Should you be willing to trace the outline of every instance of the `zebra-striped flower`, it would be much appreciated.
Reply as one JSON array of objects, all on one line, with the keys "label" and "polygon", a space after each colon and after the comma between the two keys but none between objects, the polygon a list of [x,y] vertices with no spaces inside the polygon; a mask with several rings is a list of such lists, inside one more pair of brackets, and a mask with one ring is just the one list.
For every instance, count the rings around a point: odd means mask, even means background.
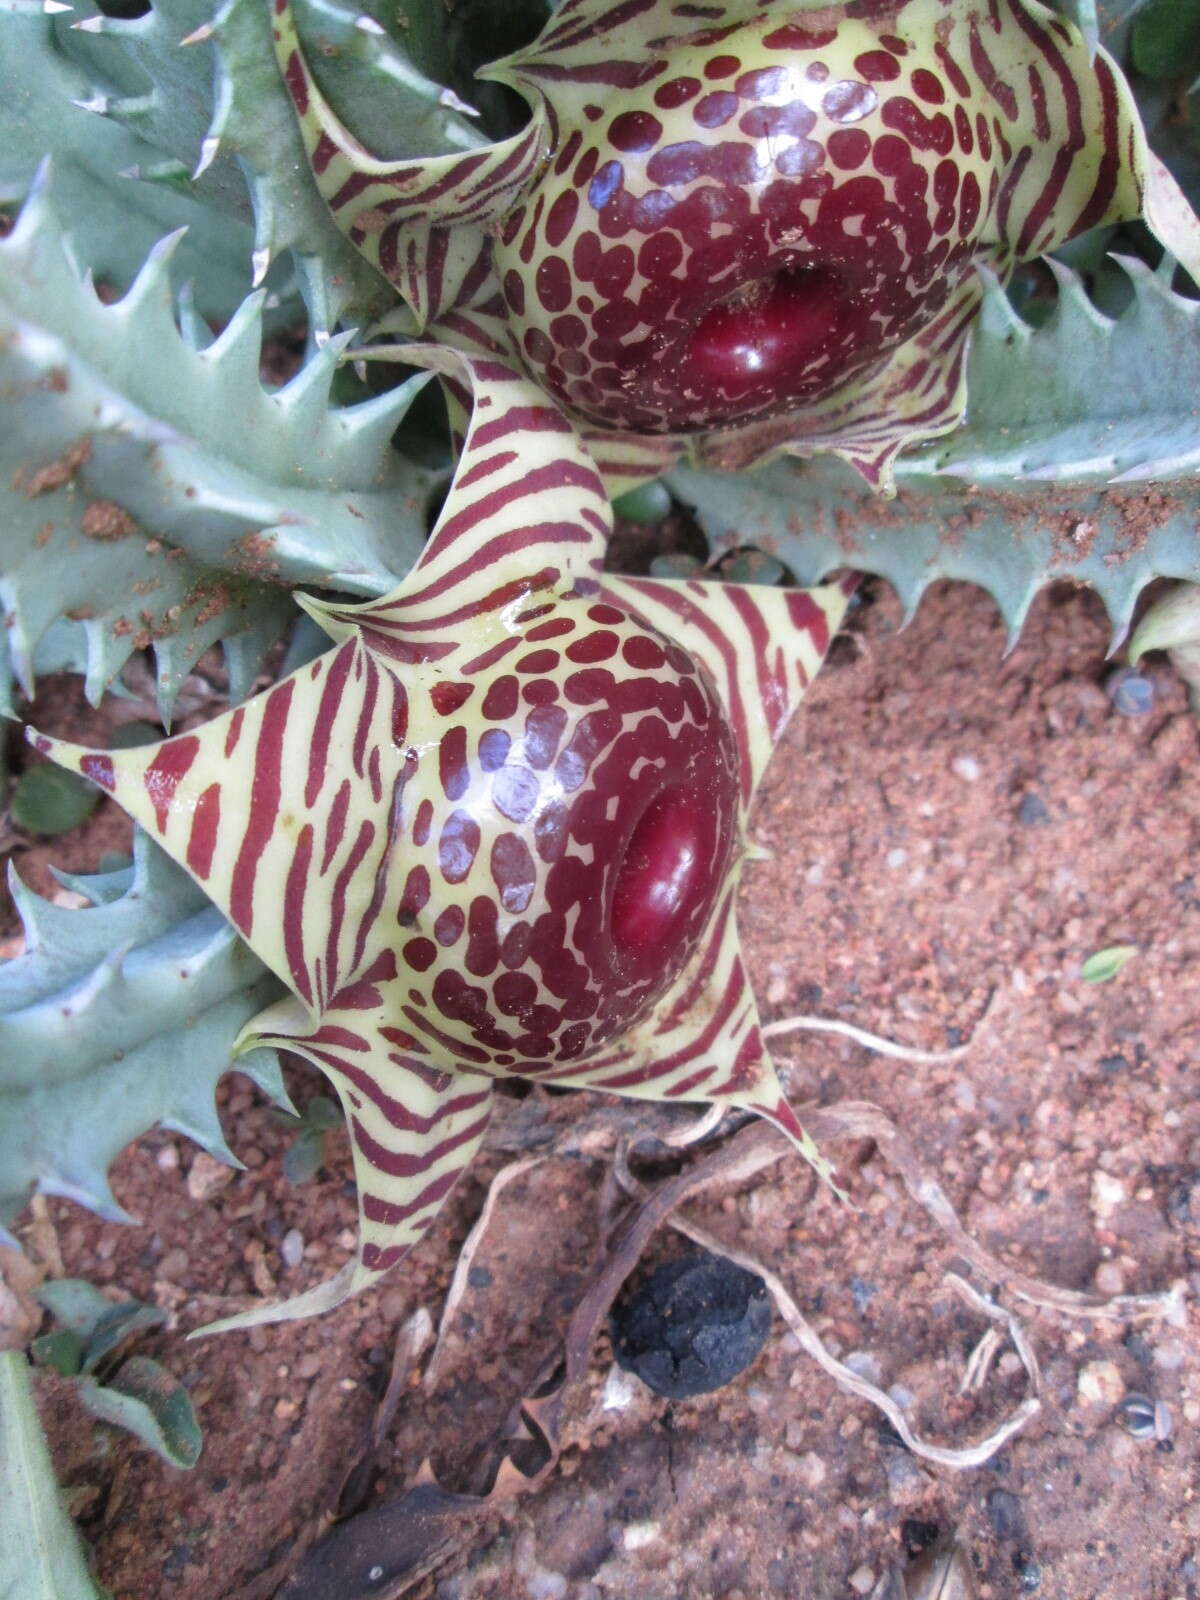
[{"label": "zebra-striped flower", "polygon": [[1183,263],[1200,273],[1197,220],[1147,146],[1130,91],[1106,52],[1090,53],[1079,29],[1034,0],[714,0],[565,0],[534,44],[485,72],[527,98],[532,115],[522,132],[504,142],[430,160],[377,160],[346,130],[323,97],[298,41],[288,0],[275,0],[275,47],[298,114],[315,180],[340,228],[395,285],[428,335],[460,347],[501,353],[532,376],[582,424],[610,488],[657,473],[686,446],[718,467],[750,466],[773,453],[835,451],[883,487],[901,447],[951,430],[964,414],[964,352],[982,295],[981,268],[1005,281],[1014,267],[1098,225],[1142,215]]},{"label": "zebra-striped flower", "polygon": [[754,789],[845,608],[849,582],[806,591],[602,576],[611,511],[598,471],[574,428],[534,384],[505,365],[436,348],[413,348],[408,358],[442,373],[470,419],[454,483],[419,563],[397,591],[364,605],[300,600],[336,642],[326,654],[199,730],[120,753],[85,750],[30,732],[37,747],[101,785],[195,878],[291,992],[243,1030],[239,1052],[267,1043],[300,1053],[331,1077],[347,1114],[361,1202],[358,1258],[321,1288],[234,1321],[262,1321],[323,1310],[377,1279],[420,1238],[483,1138],[496,1077],[511,1076],[638,1097],[746,1106],[780,1125],[820,1169],[824,1165],[784,1099],[763,1043],[735,932],[734,901]]}]

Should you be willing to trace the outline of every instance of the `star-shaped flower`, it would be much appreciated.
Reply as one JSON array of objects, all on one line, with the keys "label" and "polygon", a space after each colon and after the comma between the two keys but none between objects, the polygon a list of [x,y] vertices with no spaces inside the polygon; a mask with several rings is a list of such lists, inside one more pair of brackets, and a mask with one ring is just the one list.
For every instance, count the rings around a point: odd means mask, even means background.
[{"label": "star-shaped flower", "polygon": [[314,178],[340,229],[401,293],[418,328],[463,350],[490,350],[534,377],[581,425],[610,490],[659,473],[686,448],[718,467],[747,467],[780,452],[840,454],[876,486],[887,488],[898,451],[956,427],[966,408],[965,355],[986,272],[1006,281],[1016,265],[1100,225],[1142,215],[1177,259],[1200,274],[1200,225],[1169,174],[1149,151],[1133,98],[1113,60],[1035,0],[891,0],[885,5],[798,6],[794,0],[721,0],[699,7],[676,0],[565,0],[536,41],[482,74],[521,93],[532,108],[528,125],[511,139],[429,159],[377,160],[351,135],[325,99],[299,41],[289,0],[275,0],[273,26],[280,67],[296,107]]},{"label": "star-shaped flower", "polygon": [[86,750],[30,732],[38,748],[100,784],[194,877],[291,992],[243,1030],[238,1052],[266,1044],[297,1051],[331,1077],[347,1115],[361,1202],[358,1258],[319,1289],[233,1321],[262,1321],[323,1310],[378,1279],[420,1238],[483,1139],[496,1077],[511,1076],[638,1097],[743,1106],[775,1121],[822,1171],[825,1167],[782,1095],[762,1037],[735,930],[734,903],[752,797],[774,746],[823,657],[853,584],[805,590],[602,576],[611,513],[600,477],[575,429],[533,384],[503,365],[437,348],[414,348],[409,359],[440,372],[473,409],[455,480],[420,561],[399,589],[375,602],[343,605],[299,597],[336,643],[326,654],[199,730],[120,753]]}]

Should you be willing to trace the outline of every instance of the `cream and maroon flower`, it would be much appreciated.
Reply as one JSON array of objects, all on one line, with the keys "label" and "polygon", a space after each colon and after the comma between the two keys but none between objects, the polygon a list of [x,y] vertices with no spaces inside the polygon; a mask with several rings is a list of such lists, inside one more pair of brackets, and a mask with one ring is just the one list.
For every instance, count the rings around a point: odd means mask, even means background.
[{"label": "cream and maroon flower", "polygon": [[1006,280],[1016,265],[1096,226],[1142,214],[1184,264],[1200,274],[1200,228],[1174,182],[1149,152],[1130,91],[1106,52],[1090,53],[1079,29],[1032,0],[853,0],[818,6],[798,0],[565,0],[533,45],[485,72],[527,98],[532,118],[520,134],[501,143],[431,160],[378,161],[360,146],[327,104],[299,45],[288,0],[275,0],[275,42],[318,186],[341,229],[393,283],[430,337],[517,363],[581,423],[610,488],[659,472],[686,447],[717,466],[748,466],[777,452],[834,451],[884,487],[901,447],[951,430],[964,415],[964,352],[981,297],[981,269]]},{"label": "cream and maroon flower", "polygon": [[201,729],[127,752],[85,750],[30,732],[38,748],[100,784],[196,879],[291,993],[245,1028],[239,1051],[267,1043],[299,1052],[330,1076],[346,1109],[360,1194],[359,1257],[320,1289],[239,1320],[260,1321],[325,1309],[378,1278],[420,1238],[481,1141],[496,1077],[511,1076],[632,1096],[744,1106],[772,1119],[825,1171],[776,1082],[739,951],[733,906],[754,790],[792,711],[819,666],[853,585],[839,582],[809,591],[602,575],[611,515],[602,481],[575,429],[530,380],[491,360],[423,347],[409,358],[442,373],[472,414],[455,480],[420,562],[397,591],[364,605],[300,599],[336,642],[326,654]]}]

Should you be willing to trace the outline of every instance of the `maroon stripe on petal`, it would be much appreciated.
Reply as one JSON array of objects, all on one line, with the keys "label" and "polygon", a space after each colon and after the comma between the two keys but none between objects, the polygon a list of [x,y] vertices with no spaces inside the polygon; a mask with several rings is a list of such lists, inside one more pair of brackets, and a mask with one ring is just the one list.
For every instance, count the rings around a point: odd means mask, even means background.
[{"label": "maroon stripe on petal", "polygon": [[367,818],[361,822],[353,846],[336,879],[330,897],[330,922],[326,946],[326,967],[331,991],[337,988],[339,977],[337,955],[343,923],[345,918],[347,888],[373,841],[376,830],[374,824]]},{"label": "maroon stripe on petal", "polygon": [[343,838],[350,800],[351,786],[349,778],[343,780],[337,792],[326,823],[324,848],[320,869],[322,877],[328,872],[335,854]]},{"label": "maroon stripe on petal", "polygon": [[1102,221],[1114,201],[1120,169],[1120,153],[1118,139],[1119,117],[1119,98],[1117,86],[1110,67],[1106,60],[1098,54],[1094,63],[1097,79],[1101,88],[1104,122],[1104,151],[1092,194],[1074,224],[1068,237],[1074,238]]},{"label": "maroon stripe on petal", "polygon": [[303,909],[305,892],[311,865],[314,831],[311,824],[306,824],[301,830],[284,888],[283,913],[284,948],[294,987],[298,995],[308,1004],[312,1003],[312,989],[305,961],[303,930]]},{"label": "maroon stripe on petal", "polygon": [[169,740],[162,744],[154,759],[144,772],[143,782],[154,811],[159,832],[165,832],[170,809],[178,784],[190,769],[200,749],[198,738],[192,734],[178,739]]},{"label": "maroon stripe on petal", "polygon": [[257,870],[262,855],[274,832],[280,806],[282,749],[294,688],[294,680],[286,680],[268,697],[255,750],[249,816],[232,876],[230,916],[246,937],[252,933],[254,894]]},{"label": "maroon stripe on petal", "polygon": [[418,1176],[464,1145],[479,1137],[486,1128],[489,1116],[485,1113],[482,1117],[438,1143],[426,1147],[418,1153],[391,1150],[375,1139],[356,1117],[352,1122],[354,1146],[374,1168],[394,1178],[404,1179]]},{"label": "maroon stripe on petal", "polygon": [[357,646],[354,641],[347,641],[335,653],[333,661],[329,664],[314,724],[309,754],[307,783],[304,797],[306,807],[311,808],[315,805],[327,772],[330,739],[336,719],[341,708],[352,661]]},{"label": "maroon stripe on petal", "polygon": [[186,855],[186,865],[196,876],[205,879],[209,876],[218,836],[220,819],[220,783],[213,783],[200,794],[194,809]]},{"label": "maroon stripe on petal", "polygon": [[365,776],[366,749],[380,684],[380,676],[378,668],[368,653],[365,657],[366,681],[363,688],[363,696],[354,739],[352,758],[355,774],[361,778]]},{"label": "maroon stripe on petal", "polygon": [[[364,1192],[361,1202],[363,1215],[366,1220],[388,1226],[394,1226],[440,1203],[450,1191],[461,1175],[463,1168],[456,1168],[440,1175],[422,1190],[415,1199],[403,1205],[387,1201],[369,1192]],[[398,1261],[410,1246],[399,1245],[384,1249],[369,1243],[363,1246],[362,1257],[364,1266],[382,1270]]]}]

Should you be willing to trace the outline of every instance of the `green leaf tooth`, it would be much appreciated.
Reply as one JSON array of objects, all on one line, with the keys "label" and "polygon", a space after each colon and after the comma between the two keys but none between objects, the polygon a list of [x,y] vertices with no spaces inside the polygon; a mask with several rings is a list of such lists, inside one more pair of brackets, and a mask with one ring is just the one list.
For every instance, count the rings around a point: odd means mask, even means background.
[{"label": "green leaf tooth", "polygon": [[103,1221],[131,1226],[137,1220],[117,1201],[109,1183],[105,1168],[83,1168],[73,1171],[48,1171],[41,1174],[38,1185],[39,1193],[69,1200],[91,1211]]},{"label": "green leaf tooth", "polygon": [[[7,888],[20,920],[27,952],[32,955],[47,944],[47,935],[51,937],[54,914],[64,910],[37,894],[21,879],[14,860],[10,857],[6,869]],[[0,982],[5,971],[10,970],[0,966]]]},{"label": "green leaf tooth", "polygon": [[[86,433],[94,446],[86,475],[90,493],[117,501],[139,522],[211,567],[244,564],[247,538],[254,541],[252,572],[291,581],[323,578],[358,593],[384,593],[408,567],[425,540],[425,499],[438,474],[405,460],[391,447],[390,436],[421,380],[345,411],[329,404],[321,415],[314,395],[328,382],[330,357],[320,358],[317,371],[273,394],[264,389],[252,359],[261,331],[263,296],[252,297],[223,339],[197,352],[176,329],[167,280],[172,238],[161,243],[123,301],[103,306],[70,265],[44,183],[23,209],[14,232],[0,242],[0,308],[36,327],[42,367],[60,366],[71,375],[69,389],[45,398],[68,444]],[[253,588],[254,604],[283,613],[288,603],[265,588]],[[109,575],[109,598],[128,600],[131,583],[115,583]],[[304,436],[292,421],[292,407],[303,411]],[[122,546],[107,545],[104,559],[110,567]],[[199,585],[205,574],[193,573],[182,594]],[[70,604],[91,603],[93,596],[78,594]],[[45,595],[47,622],[56,612]],[[23,672],[36,636],[31,630]],[[300,407],[310,383],[313,398]]]},{"label": "green leaf tooth", "polygon": [[212,345],[214,334],[196,307],[193,281],[189,279],[180,287],[176,299],[176,319],[181,337],[188,348],[199,353]]},{"label": "green leaf tooth", "polygon": [[239,1054],[236,1059],[236,1069],[249,1077],[266,1097],[280,1110],[290,1115],[300,1116],[287,1090],[283,1077],[281,1064],[276,1050],[264,1047],[258,1047]]},{"label": "green leaf tooth", "polygon": [[179,338],[174,316],[174,302],[170,275],[171,263],[186,234],[186,229],[179,229],[157,241],[148,254],[142,267],[124,296],[107,309],[114,322],[130,327],[138,323],[143,331],[171,343],[177,342]]},{"label": "green leaf tooth", "polygon": [[[118,1215],[102,1174],[128,1141],[157,1123],[197,1132],[218,1155],[223,1140],[211,1098],[219,1077],[232,1066],[232,1045],[246,1023],[279,994],[279,987],[192,882],[145,834],[135,833],[133,866],[84,880],[85,890],[105,903],[77,912],[37,899],[12,873],[14,898],[31,933],[26,954],[0,966],[0,1216],[9,1219],[35,1185]],[[248,1054],[243,1069],[277,1103],[288,1104],[278,1063],[267,1050]]]},{"label": "green leaf tooth", "polygon": [[229,679],[229,699],[236,704],[247,698],[260,671],[267,651],[278,639],[278,629],[265,623],[257,626],[253,625],[222,641],[224,663]]},{"label": "green leaf tooth", "polygon": [[182,1086],[182,1099],[171,1113],[163,1118],[161,1124],[164,1128],[182,1135],[198,1145],[215,1159],[234,1170],[245,1170],[245,1165],[237,1157],[227,1143],[212,1096],[211,1085],[200,1085],[196,1093],[190,1093],[191,1086]]}]

